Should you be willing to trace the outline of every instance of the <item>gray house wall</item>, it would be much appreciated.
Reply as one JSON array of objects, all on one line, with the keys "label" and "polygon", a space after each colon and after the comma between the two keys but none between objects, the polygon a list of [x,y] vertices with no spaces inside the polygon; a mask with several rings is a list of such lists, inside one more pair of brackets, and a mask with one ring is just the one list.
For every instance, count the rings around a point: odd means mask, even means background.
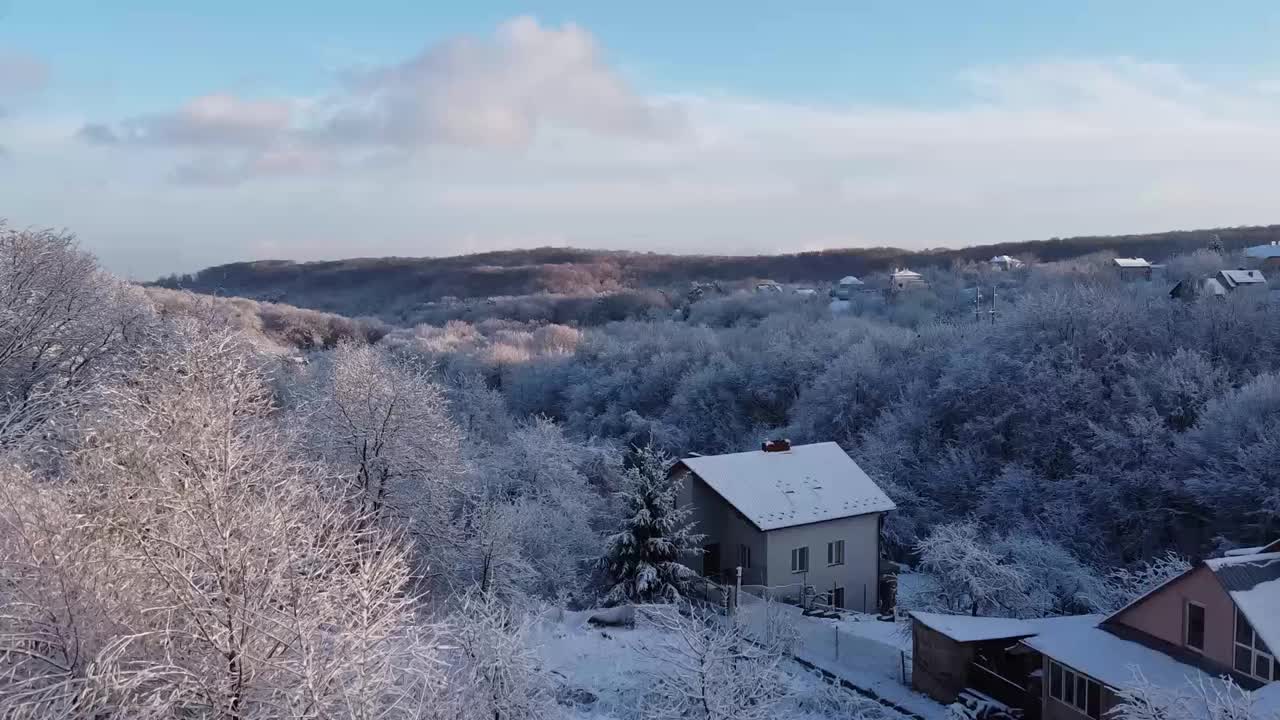
[{"label": "gray house wall", "polygon": [[[873,612],[878,606],[878,588],[880,545],[880,514],[869,514],[762,532],[688,469],[677,466],[672,476],[682,479],[677,502],[680,507],[693,506],[691,518],[696,524],[697,531],[706,535],[705,544],[718,544],[720,550],[719,565],[722,570],[730,570],[738,565],[740,545],[751,547],[752,568],[744,568],[743,583],[747,585],[785,586],[805,581],[819,592],[828,592],[834,587],[844,587],[846,608]],[[790,572],[791,550],[803,546],[809,547],[809,570],[806,574]],[[827,542],[845,540],[844,565],[827,566]],[[708,566],[706,557],[688,558],[687,565],[700,574],[705,574]]]},{"label": "gray house wall", "polygon": [[[778,586],[805,581],[819,592],[828,592],[834,587],[843,587],[845,591],[845,604],[848,609],[871,612],[877,608],[880,528],[879,514],[869,514],[774,530],[767,533],[767,585]],[[800,547],[809,547],[809,569],[807,573],[791,573],[791,550]],[[845,540],[845,561],[843,565],[827,566],[827,544],[836,540]]]}]

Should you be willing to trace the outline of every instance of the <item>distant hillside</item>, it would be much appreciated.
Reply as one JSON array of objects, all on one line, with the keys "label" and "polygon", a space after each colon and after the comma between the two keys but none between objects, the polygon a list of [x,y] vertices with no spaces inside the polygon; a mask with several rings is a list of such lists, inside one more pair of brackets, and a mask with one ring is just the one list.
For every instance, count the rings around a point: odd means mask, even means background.
[{"label": "distant hillside", "polygon": [[550,248],[496,252],[441,258],[361,258],[320,262],[264,261],[235,263],[208,268],[193,275],[167,277],[155,282],[159,286],[284,303],[352,316],[376,316],[392,321],[412,315],[412,308],[450,298],[466,299],[546,293],[572,295],[679,288],[694,280],[728,282],[767,278],[786,283],[826,283],[845,275],[877,274],[895,266],[923,267],[946,266],[957,261],[982,261],[1000,253],[1047,261],[1063,260],[1101,251],[1158,259],[1206,246],[1217,233],[1228,250],[1280,240],[1280,225],[1113,236],[1091,236],[917,251],[881,247],[845,249],[769,256],[666,255],[662,254]]}]

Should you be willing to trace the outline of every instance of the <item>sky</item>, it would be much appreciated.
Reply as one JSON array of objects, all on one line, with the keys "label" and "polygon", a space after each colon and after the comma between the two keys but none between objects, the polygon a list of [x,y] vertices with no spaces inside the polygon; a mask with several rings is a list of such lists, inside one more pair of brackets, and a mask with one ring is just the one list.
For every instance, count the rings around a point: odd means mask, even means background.
[{"label": "sky", "polygon": [[158,0],[0,0],[0,215],[12,227],[66,227],[113,271],[141,280],[238,260],[442,255],[548,245],[688,253],[754,254],[879,245],[920,248],[1071,236],[1272,223],[1280,143],[1280,6],[1272,1],[1021,1],[645,2],[444,3],[403,0],[175,3]]}]

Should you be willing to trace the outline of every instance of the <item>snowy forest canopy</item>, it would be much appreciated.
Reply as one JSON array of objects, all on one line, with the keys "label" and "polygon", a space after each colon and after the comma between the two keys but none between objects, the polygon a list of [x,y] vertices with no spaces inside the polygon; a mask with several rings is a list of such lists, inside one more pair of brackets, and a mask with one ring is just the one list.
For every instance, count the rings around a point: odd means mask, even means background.
[{"label": "snowy forest canopy", "polygon": [[[1171,259],[1163,279],[1122,283],[1104,255],[999,273],[977,264],[927,271],[927,286],[891,299],[869,292],[832,307],[825,298],[781,293],[710,294],[671,311],[636,305],[621,320],[587,327],[491,318],[399,329],[295,308],[131,285],[107,274],[65,234],[0,228],[0,691],[0,714],[31,717],[314,716],[481,718],[550,717],[550,688],[526,642],[532,609],[678,597],[684,573],[677,560],[699,536],[674,509],[664,470],[676,456],[753,449],[765,438],[839,442],[899,505],[885,526],[890,554],[933,576],[943,610],[1032,615],[1109,610],[1186,565],[1172,553],[1194,555],[1275,539],[1280,508],[1280,326],[1265,292],[1198,302],[1172,300],[1168,285],[1241,263],[1239,257],[1204,251]],[[640,537],[661,540],[662,554],[638,552]]]}]

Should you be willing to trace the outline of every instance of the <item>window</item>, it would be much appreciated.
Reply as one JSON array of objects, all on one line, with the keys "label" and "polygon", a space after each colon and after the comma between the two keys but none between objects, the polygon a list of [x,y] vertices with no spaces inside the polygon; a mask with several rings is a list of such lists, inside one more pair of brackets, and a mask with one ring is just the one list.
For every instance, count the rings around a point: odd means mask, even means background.
[{"label": "window", "polygon": [[808,552],[808,547],[793,549],[791,553],[791,572],[796,573],[807,572],[809,563]]},{"label": "window", "polygon": [[1184,642],[1186,646],[1200,651],[1204,651],[1205,639],[1205,607],[1196,603],[1187,600],[1185,608],[1185,629]]},{"label": "window", "polygon": [[838,540],[827,544],[827,564],[830,566],[844,564],[844,540]]},{"label": "window", "polygon": [[751,567],[751,548],[745,544],[739,546],[739,566],[746,569]]},{"label": "window", "polygon": [[1075,672],[1055,662],[1050,661],[1050,696],[1095,719],[1100,718],[1101,708],[1101,685],[1088,677]]},{"label": "window", "polygon": [[1245,616],[1236,607],[1235,614],[1235,625],[1234,670],[1265,681],[1280,680],[1280,668],[1277,664],[1274,654],[1255,632]]}]

